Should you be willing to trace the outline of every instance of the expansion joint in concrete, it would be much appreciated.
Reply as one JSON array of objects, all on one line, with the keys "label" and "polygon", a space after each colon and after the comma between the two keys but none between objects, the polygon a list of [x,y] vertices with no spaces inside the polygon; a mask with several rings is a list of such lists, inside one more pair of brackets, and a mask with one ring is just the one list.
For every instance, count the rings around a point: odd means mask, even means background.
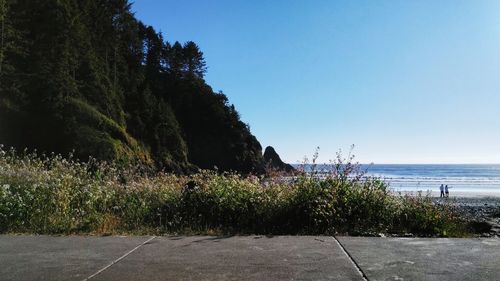
[{"label": "expansion joint in concrete", "polygon": [[142,243],[137,246],[118,258],[113,261],[109,264],[99,270],[91,275],[84,279],[82,280],[85,281],[89,280],[98,275],[109,268],[123,259],[141,247],[156,238],[156,236],[152,236],[154,237],[151,237]]},{"label": "expansion joint in concrete", "polygon": [[359,273],[363,279],[363,281],[367,281],[369,280],[368,278],[361,268],[350,254],[347,250],[338,239],[334,236],[331,236],[338,245],[343,252],[348,258]]}]

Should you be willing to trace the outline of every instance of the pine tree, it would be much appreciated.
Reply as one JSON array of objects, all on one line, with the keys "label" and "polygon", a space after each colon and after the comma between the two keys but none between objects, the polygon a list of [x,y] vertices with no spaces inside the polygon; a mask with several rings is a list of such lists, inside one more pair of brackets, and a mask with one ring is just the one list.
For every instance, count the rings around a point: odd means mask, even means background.
[{"label": "pine tree", "polygon": [[184,59],[183,48],[181,44],[177,41],[166,51],[167,55],[167,60],[169,68],[169,72],[176,78],[178,78],[182,76],[184,71],[185,71],[184,66]]},{"label": "pine tree", "polygon": [[206,71],[206,63],[203,57],[203,54],[195,43],[191,41],[189,41],[184,44],[183,49],[183,54],[185,67],[185,71],[190,75],[194,75],[199,78],[203,78]]},{"label": "pine tree", "polygon": [[203,79],[206,69],[206,63],[198,46],[193,42],[171,44],[165,41],[162,34],[138,21],[130,10],[130,3],[126,0],[0,0],[0,143],[15,146],[22,149],[26,147],[48,152],[66,153],[74,149],[81,159],[91,156],[107,160],[132,161],[136,159],[155,162],[157,167],[176,172],[190,170],[193,164],[203,168],[218,167],[223,170],[235,170],[245,172],[258,170],[262,162],[261,146],[240,118],[234,106],[229,106],[227,97],[221,93],[215,93]]},{"label": "pine tree", "polygon": [[2,67],[4,58],[4,54],[5,30],[6,23],[5,23],[7,16],[8,7],[7,4],[7,0],[0,0],[0,78],[1,80],[2,71]]}]

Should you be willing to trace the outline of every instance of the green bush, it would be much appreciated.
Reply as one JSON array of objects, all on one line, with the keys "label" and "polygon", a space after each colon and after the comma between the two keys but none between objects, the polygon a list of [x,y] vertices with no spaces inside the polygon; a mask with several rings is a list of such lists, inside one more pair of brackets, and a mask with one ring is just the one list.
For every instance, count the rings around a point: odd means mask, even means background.
[{"label": "green bush", "polygon": [[435,205],[429,197],[419,196],[399,196],[390,192],[384,182],[377,179],[357,176],[355,172],[349,176],[344,172],[335,171],[323,178],[308,174],[287,178],[269,178],[245,177],[235,174],[219,174],[213,171],[205,171],[189,176],[179,176],[164,173],[152,174],[137,166],[126,167],[93,160],[83,163],[56,155],[47,156],[0,150],[0,232],[52,233],[181,233],[249,233],[272,234],[329,234],[342,233],[360,235],[383,233],[448,236],[464,235],[461,219],[447,206]]}]

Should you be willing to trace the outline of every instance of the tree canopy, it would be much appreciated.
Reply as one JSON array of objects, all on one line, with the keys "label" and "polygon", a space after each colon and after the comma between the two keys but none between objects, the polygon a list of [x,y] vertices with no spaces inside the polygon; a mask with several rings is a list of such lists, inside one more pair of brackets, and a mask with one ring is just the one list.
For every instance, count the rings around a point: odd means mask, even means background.
[{"label": "tree canopy", "polygon": [[67,153],[74,151],[81,160],[91,156],[101,159],[129,162],[138,161],[171,171],[186,172],[198,167],[251,172],[261,171],[263,166],[261,146],[223,93],[214,92],[204,79],[207,68],[202,52],[195,42],[169,44],[162,35],[135,18],[127,0],[0,0],[0,143],[22,149],[27,148],[50,152]]}]

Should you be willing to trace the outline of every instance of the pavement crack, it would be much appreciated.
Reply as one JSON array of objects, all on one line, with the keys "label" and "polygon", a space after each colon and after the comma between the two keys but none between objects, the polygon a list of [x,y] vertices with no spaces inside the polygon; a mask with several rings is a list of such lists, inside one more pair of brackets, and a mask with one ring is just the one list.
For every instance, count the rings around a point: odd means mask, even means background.
[{"label": "pavement crack", "polygon": [[347,250],[334,235],[332,237],[341,249],[351,262],[354,266],[358,272],[362,277],[364,281],[369,281],[368,277],[366,275],[358,264],[350,254]]},{"label": "pavement crack", "polygon": [[106,266],[102,268],[96,272],[84,279],[82,280],[85,281],[89,280],[91,279],[104,271],[120,261],[138,249],[151,241],[156,238],[156,236],[152,236],[154,237],[151,237],[147,240],[137,246],[126,253],[120,257],[116,259]]}]

